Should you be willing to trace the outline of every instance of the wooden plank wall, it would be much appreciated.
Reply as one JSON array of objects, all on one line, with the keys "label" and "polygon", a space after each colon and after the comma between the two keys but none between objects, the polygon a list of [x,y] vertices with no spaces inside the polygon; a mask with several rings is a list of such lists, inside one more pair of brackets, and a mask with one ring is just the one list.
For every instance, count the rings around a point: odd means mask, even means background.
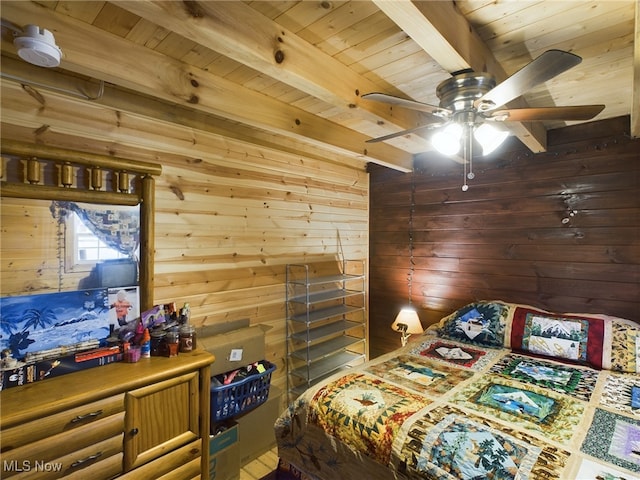
[{"label": "wooden plank wall", "polygon": [[[58,223],[49,210],[50,203],[39,200],[3,198],[0,205],[1,230],[2,234],[0,266],[0,276],[1,294],[7,296],[35,293],[47,293],[61,289],[70,289],[77,285],[86,272],[81,275],[60,275],[60,264],[59,251],[64,252]],[[64,284],[73,281],[75,285]],[[37,253],[32,249],[37,246]]]},{"label": "wooden plank wall", "polygon": [[477,299],[495,299],[528,304],[558,312],[580,312],[605,313],[640,321],[640,139],[629,139],[629,117],[622,118],[569,127],[550,132],[548,152],[534,155],[516,145],[493,158],[474,162],[476,176],[467,192],[462,192],[462,166],[434,157],[416,160],[415,174],[403,174],[371,165],[370,234],[370,354],[372,358],[399,346],[401,340],[389,328],[400,306],[409,302],[408,278],[412,273],[411,298],[425,327],[459,307]]},{"label": "wooden plank wall", "polygon": [[247,317],[252,323],[272,326],[266,335],[267,359],[279,367],[271,380],[275,384],[285,389],[285,269],[287,263],[339,263],[341,258],[367,259],[368,255],[368,176],[363,167],[355,168],[258,148],[251,145],[231,142],[227,139],[217,149],[209,149],[198,158],[169,158],[163,162],[163,174],[156,183],[155,302],[160,303],[174,299],[190,302],[196,325],[222,324]]},{"label": "wooden plank wall", "polygon": [[248,318],[252,324],[264,324],[272,327],[266,334],[267,359],[278,366],[271,382],[285,388],[285,267],[287,263],[337,262],[341,258],[368,259],[368,175],[362,162],[306,145],[304,153],[292,153],[293,146],[288,144],[282,150],[212,133],[207,125],[187,127],[54,94],[43,90],[41,94],[44,100],[37,100],[10,82],[2,82],[2,137],[90,152],[161,163],[164,171],[156,180],[155,250],[155,303],[190,302],[196,326],[226,323]]}]

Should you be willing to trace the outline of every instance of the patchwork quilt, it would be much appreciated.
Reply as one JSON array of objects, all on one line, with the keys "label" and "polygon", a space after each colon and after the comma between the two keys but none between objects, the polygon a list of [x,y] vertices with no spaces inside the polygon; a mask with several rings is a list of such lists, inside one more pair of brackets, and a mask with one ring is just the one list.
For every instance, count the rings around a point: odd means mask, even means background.
[{"label": "patchwork quilt", "polygon": [[[629,366],[630,358],[612,358],[614,348],[597,348],[596,339],[615,333],[631,348],[630,356],[636,355],[635,344],[627,337],[634,332],[615,330],[608,320],[596,324],[590,337],[588,319],[571,318],[568,326],[561,319],[538,312],[517,312],[507,304],[484,309],[485,319],[476,309],[474,322],[465,326],[469,311],[459,312],[401,349],[335,375],[306,391],[279,417],[275,426],[279,457],[305,473],[306,478],[323,480],[346,479],[448,479],[452,480],[515,479],[640,480],[640,377],[634,368],[606,370],[593,367],[616,364]],[[629,322],[628,330],[640,328]]]}]

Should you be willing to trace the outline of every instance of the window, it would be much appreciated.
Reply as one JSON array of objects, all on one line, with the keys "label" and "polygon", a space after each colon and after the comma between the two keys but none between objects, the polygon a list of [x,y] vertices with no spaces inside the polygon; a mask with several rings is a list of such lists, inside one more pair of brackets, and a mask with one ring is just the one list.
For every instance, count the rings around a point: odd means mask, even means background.
[{"label": "window", "polygon": [[92,233],[86,226],[74,211],[66,223],[65,237],[66,263],[66,271],[90,271],[98,262],[111,259],[126,258],[128,256],[109,247]]}]

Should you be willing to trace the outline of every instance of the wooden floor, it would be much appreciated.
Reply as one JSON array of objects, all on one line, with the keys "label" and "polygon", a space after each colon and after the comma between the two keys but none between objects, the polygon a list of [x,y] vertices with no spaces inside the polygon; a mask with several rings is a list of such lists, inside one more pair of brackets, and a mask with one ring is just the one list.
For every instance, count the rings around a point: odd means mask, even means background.
[{"label": "wooden floor", "polygon": [[260,479],[272,471],[276,469],[278,461],[277,449],[275,446],[274,448],[242,467],[240,473],[240,480],[258,480]]}]

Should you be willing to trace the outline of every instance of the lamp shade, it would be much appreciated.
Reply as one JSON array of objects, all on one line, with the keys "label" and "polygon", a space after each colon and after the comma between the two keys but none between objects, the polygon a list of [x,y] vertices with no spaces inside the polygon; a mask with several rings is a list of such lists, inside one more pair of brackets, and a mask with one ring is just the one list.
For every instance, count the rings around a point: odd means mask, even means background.
[{"label": "lamp shade", "polygon": [[409,334],[420,334],[424,332],[422,325],[415,309],[409,307],[405,307],[397,315],[391,327],[393,330],[403,332]]},{"label": "lamp shade", "polygon": [[457,123],[450,123],[450,124],[434,133],[432,137],[431,142],[435,149],[444,155],[452,155],[457,153],[460,149],[460,141],[462,137],[462,126]]},{"label": "lamp shade", "polygon": [[481,146],[483,151],[483,155],[486,156],[500,146],[508,136],[508,132],[499,129],[491,125],[485,123],[476,128],[474,135],[475,138]]}]

